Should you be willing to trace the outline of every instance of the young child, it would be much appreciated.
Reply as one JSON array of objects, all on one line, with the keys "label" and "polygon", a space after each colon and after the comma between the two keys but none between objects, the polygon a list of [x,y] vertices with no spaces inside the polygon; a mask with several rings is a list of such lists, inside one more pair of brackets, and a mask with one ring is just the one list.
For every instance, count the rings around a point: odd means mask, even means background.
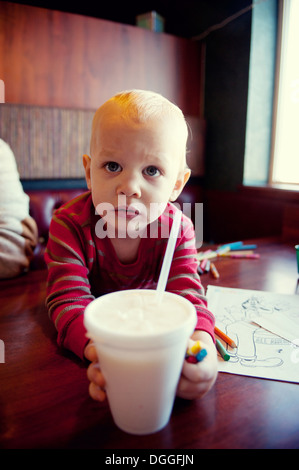
[{"label": "young child", "polygon": [[[96,297],[115,290],[142,288],[156,289],[168,237],[163,235],[163,227],[168,226],[170,231],[174,212],[178,209],[171,203],[179,196],[190,175],[190,171],[186,165],[186,146],[188,131],[184,116],[179,108],[157,93],[139,90],[130,90],[116,95],[101,106],[95,114],[92,126],[90,156],[83,156],[88,191],[58,209],[53,216],[45,258],[48,266],[47,305],[50,317],[58,330],[58,344],[91,361],[87,373],[90,383],[89,392],[93,399],[102,401],[105,397],[104,379],[98,366],[95,348],[86,338],[83,317],[85,307]],[[214,316],[209,312],[197,271],[196,249],[192,222],[183,215],[167,286],[168,290],[184,296],[194,304],[197,310],[198,320],[192,339],[199,339],[208,353],[202,362],[195,364],[185,362],[177,392],[178,396],[190,399],[202,396],[212,387],[217,375],[217,358],[214,343]]]}]

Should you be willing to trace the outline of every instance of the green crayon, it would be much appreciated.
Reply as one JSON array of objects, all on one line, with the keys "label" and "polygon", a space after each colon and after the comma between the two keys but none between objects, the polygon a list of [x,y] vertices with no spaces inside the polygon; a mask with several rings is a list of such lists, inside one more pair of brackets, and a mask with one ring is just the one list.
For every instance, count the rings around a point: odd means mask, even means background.
[{"label": "green crayon", "polygon": [[217,350],[220,354],[224,360],[224,361],[228,361],[230,358],[230,356],[226,350],[223,346],[221,342],[217,339],[216,340],[216,346]]}]

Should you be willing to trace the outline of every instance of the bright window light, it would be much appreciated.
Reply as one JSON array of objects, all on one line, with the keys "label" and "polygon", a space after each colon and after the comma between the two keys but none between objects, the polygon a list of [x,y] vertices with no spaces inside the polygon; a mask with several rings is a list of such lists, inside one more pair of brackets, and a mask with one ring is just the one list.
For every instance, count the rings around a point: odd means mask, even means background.
[{"label": "bright window light", "polygon": [[274,141],[274,149],[272,165],[272,175],[269,176],[272,183],[283,184],[299,184],[299,60],[298,56],[299,46],[299,0],[283,0],[283,7],[282,31],[281,46],[281,51],[278,94],[275,132]]}]

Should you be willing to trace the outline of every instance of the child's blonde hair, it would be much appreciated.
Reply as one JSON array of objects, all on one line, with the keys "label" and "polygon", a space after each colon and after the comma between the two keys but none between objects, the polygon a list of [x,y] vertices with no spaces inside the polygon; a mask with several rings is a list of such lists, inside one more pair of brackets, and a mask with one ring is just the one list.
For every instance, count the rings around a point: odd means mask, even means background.
[{"label": "child's blonde hair", "polygon": [[160,94],[152,91],[134,89],[118,93],[103,104],[96,112],[93,119],[90,148],[91,157],[98,146],[99,132],[99,127],[101,120],[109,106],[116,104],[122,108],[122,117],[132,122],[139,123],[144,123],[152,119],[161,119],[161,117],[175,119],[179,125],[182,135],[183,157],[186,162],[186,146],[188,135],[188,128],[183,114],[179,107],[174,104]]}]

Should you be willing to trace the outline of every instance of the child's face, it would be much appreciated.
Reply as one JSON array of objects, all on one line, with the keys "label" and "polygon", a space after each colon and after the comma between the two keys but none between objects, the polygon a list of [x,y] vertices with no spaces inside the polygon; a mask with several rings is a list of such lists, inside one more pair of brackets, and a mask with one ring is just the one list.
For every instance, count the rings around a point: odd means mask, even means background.
[{"label": "child's face", "polygon": [[[153,222],[163,211],[168,201],[176,199],[188,179],[190,172],[182,168],[183,145],[177,122],[164,119],[156,119],[146,123],[134,123],[123,120],[120,111],[116,112],[108,112],[102,120],[99,129],[98,147],[91,159],[84,155],[84,164],[88,188],[91,189],[93,203],[96,208],[98,204],[105,203],[113,204],[116,216],[134,217],[135,213],[128,213],[125,208],[137,206],[140,213],[140,202],[146,210],[147,223]],[[160,204],[159,210],[155,215],[151,209],[153,203]]]}]

